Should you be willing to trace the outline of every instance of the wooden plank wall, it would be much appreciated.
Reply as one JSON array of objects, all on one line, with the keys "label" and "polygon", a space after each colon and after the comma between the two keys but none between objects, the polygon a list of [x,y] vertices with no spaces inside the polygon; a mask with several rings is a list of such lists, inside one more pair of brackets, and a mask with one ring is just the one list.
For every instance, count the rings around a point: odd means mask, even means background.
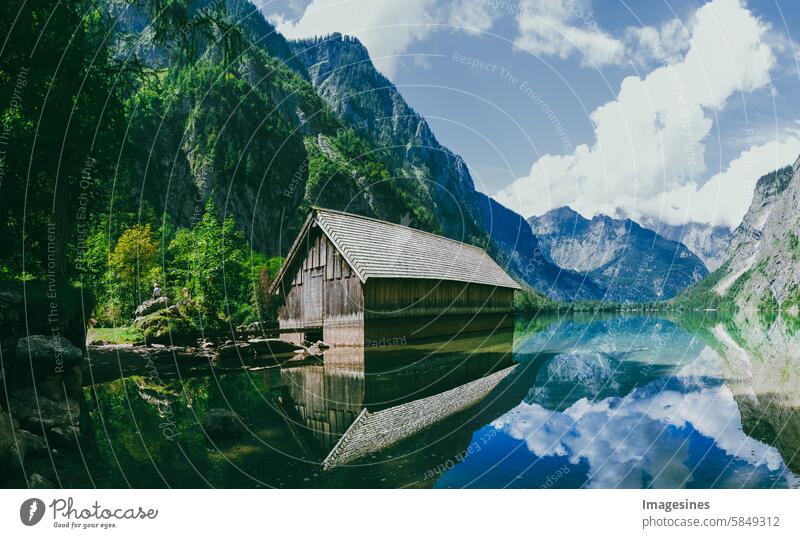
[{"label": "wooden plank wall", "polygon": [[363,292],[360,280],[326,236],[317,229],[315,233],[310,233],[306,245],[305,253],[300,262],[296,263],[296,272],[286,295],[284,304],[279,311],[279,321],[282,328],[322,327],[323,322],[354,321],[363,319]]},{"label": "wooden plank wall", "polygon": [[366,319],[376,319],[459,314],[494,314],[511,312],[514,290],[485,285],[446,281],[415,279],[369,279],[365,286]]},{"label": "wooden plank wall", "polygon": [[355,375],[321,366],[309,366],[305,367],[281,370],[281,380],[288,389],[291,401],[284,403],[294,406],[295,410],[301,418],[310,435],[315,439],[324,453],[330,450],[362,410],[365,390],[365,379],[362,371]]}]

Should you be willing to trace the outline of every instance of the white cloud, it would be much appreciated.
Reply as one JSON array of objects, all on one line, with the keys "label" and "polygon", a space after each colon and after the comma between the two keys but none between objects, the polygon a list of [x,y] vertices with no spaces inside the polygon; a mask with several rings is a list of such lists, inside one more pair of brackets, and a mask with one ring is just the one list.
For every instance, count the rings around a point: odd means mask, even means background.
[{"label": "white cloud", "polygon": [[652,62],[666,64],[679,62],[689,47],[690,29],[679,19],[675,18],[667,21],[657,28],[652,26],[634,27],[628,28],[625,33],[626,48],[629,52],[628,56],[642,66],[648,65]]},{"label": "white cloud", "polygon": [[800,153],[800,140],[793,135],[782,141],[773,141],[752,147],[744,151],[736,158],[730,162],[725,170],[712,176],[706,183],[699,187],[694,183],[689,183],[671,191],[664,193],[663,200],[656,198],[651,201],[649,214],[661,211],[661,220],[669,223],[702,222],[734,228],[739,224],[750,206],[756,182],[764,174],[793,162]]},{"label": "white cloud", "polygon": [[526,0],[521,3],[518,18],[519,35],[515,42],[515,47],[538,56],[557,56],[564,60],[575,54],[580,55],[583,61],[591,65],[600,66],[621,63],[624,59],[624,44],[598,27],[587,0]]},{"label": "white cloud", "polygon": [[[597,108],[591,114],[595,137],[593,145],[579,145],[571,155],[545,155],[534,163],[529,174],[495,195],[496,200],[528,216],[568,204],[586,216],[602,213],[661,219],[678,225],[691,215],[711,224],[735,225],[742,204],[729,207],[716,203],[717,211],[710,216],[690,208],[694,195],[733,190],[745,198],[752,178],[745,179],[740,165],[719,177],[716,182],[726,181],[723,189],[701,186],[706,177],[705,144],[713,125],[713,117],[733,94],[750,92],[766,86],[776,58],[761,39],[767,28],[737,0],[714,0],[695,11],[687,52],[681,60],[654,69],[643,79],[631,76],[624,79],[616,99]],[[776,167],[776,160],[765,157],[772,149],[777,158],[791,149],[797,141],[787,140],[753,152],[759,156],[751,160],[750,172],[756,177]]]},{"label": "white cloud", "polygon": [[452,4],[452,8],[449,15],[449,23],[473,34],[479,34],[488,30],[493,26],[495,19],[499,13],[496,9],[492,9],[489,2],[484,2],[473,0],[461,0]]},{"label": "white cloud", "polygon": [[270,17],[282,34],[288,38],[304,38],[337,32],[357,37],[367,48],[376,67],[388,77],[394,74],[401,57],[414,42],[426,39],[435,31],[444,29],[446,25],[452,25],[453,29],[476,33],[488,30],[493,24],[494,16],[489,3],[464,0],[445,6],[439,6],[434,0],[314,0],[306,8],[301,17],[293,21],[274,16]]}]

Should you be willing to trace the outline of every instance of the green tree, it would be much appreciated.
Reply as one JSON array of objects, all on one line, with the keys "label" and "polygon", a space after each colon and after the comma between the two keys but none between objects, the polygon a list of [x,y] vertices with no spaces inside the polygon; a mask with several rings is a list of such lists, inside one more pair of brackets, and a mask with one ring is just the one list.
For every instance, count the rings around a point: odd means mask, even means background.
[{"label": "green tree", "polygon": [[233,217],[221,218],[213,200],[209,198],[203,215],[193,228],[178,230],[169,247],[171,263],[168,269],[168,276],[174,289],[187,288],[206,319],[204,325],[213,326],[221,320],[239,322],[250,315],[250,305],[247,248],[243,232],[237,228]]},{"label": "green tree", "polygon": [[153,280],[157,279],[159,268],[157,264],[158,245],[153,236],[150,225],[136,225],[127,229],[123,232],[109,256],[108,271],[106,279],[110,294],[111,303],[119,306],[121,316],[125,318],[131,316],[136,305],[148,298]]}]

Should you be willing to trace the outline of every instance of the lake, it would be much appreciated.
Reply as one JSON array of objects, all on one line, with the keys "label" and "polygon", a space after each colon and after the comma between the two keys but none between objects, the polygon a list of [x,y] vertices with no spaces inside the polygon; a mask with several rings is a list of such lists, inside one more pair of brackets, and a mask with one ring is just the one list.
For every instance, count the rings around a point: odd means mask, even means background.
[{"label": "lake", "polygon": [[[392,342],[384,346],[332,348],[321,361],[293,366],[253,368],[160,361],[122,378],[85,387],[93,428],[92,440],[83,444],[80,455],[57,454],[54,461],[60,484],[66,487],[247,487],[598,488],[796,488],[800,471],[800,337],[791,323],[778,320],[721,320],[709,315],[667,319],[649,316],[572,314],[517,320],[513,329],[420,343]],[[215,435],[206,435],[209,415],[230,408],[238,417]]]}]

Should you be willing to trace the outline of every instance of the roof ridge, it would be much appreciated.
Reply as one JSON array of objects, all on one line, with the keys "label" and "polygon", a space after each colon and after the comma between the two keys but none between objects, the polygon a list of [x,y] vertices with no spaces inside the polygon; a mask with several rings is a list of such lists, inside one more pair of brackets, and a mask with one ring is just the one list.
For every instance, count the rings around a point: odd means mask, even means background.
[{"label": "roof ridge", "polygon": [[487,255],[486,250],[482,247],[454,239],[438,234],[424,230],[414,228],[397,223],[347,212],[344,211],[325,208],[318,206],[311,206],[312,210],[319,212],[319,211],[337,214],[380,223],[402,228],[418,233],[424,234],[443,240],[463,245],[477,250]]}]

